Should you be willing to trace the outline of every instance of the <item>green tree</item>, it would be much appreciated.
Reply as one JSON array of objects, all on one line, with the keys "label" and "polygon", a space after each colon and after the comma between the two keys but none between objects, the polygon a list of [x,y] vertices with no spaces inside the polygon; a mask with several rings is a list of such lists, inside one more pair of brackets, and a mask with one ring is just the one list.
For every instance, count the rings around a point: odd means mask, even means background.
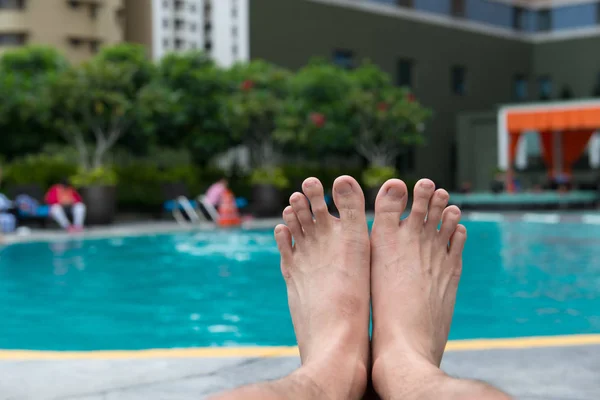
[{"label": "green tree", "polygon": [[228,73],[231,84],[230,93],[225,103],[224,113],[226,117],[226,123],[234,139],[246,145],[250,151],[253,167],[270,170],[274,169],[275,153],[281,141],[276,134],[276,121],[283,112],[285,105],[285,100],[289,94],[292,73],[284,69],[275,66],[264,61],[251,61],[253,62],[233,66]]},{"label": "green tree", "polygon": [[351,115],[351,105],[348,101],[348,96],[352,89],[352,81],[347,71],[326,62],[316,61],[298,71],[291,80],[290,94],[286,99],[283,109],[277,121],[277,130],[276,137],[297,152],[301,151],[312,158],[321,159],[331,153],[345,153],[352,149],[352,131],[348,125]]},{"label": "green tree", "polygon": [[52,48],[31,46],[5,52],[0,58],[0,135],[2,143],[0,147],[0,154],[12,158],[27,153],[39,151],[45,143],[59,141],[59,136],[52,125],[51,107],[47,97],[41,95],[56,77],[68,68],[68,63],[65,57]]},{"label": "green tree", "polygon": [[346,98],[352,110],[350,123],[353,133],[353,145],[357,152],[366,158],[371,167],[394,167],[397,158],[402,155],[409,146],[423,144],[423,133],[424,125],[430,115],[430,111],[422,106],[407,89],[397,87],[393,85],[388,75],[376,66],[371,64],[365,64],[350,73],[353,84],[353,89]]},{"label": "green tree", "polygon": [[82,171],[92,171],[102,167],[107,153],[131,128],[139,119],[141,98],[145,98],[144,105],[155,107],[148,99],[162,101],[158,97],[150,94],[151,81],[136,81],[142,69],[147,69],[147,61],[130,62],[108,57],[113,49],[107,49],[90,61],[62,73],[49,89],[46,95],[52,99],[53,109],[56,116],[55,122],[63,137],[78,150]]},{"label": "green tree", "polygon": [[[226,94],[227,85],[225,73],[218,67],[203,52],[189,52],[182,54],[171,54],[163,58],[158,67],[157,78],[146,95],[153,94],[145,99],[159,108],[148,106],[142,107],[145,130],[153,134],[160,146],[189,149],[196,163],[205,165],[216,155],[228,149],[232,144],[232,138],[225,126],[222,118],[221,105]],[[152,98],[162,97],[163,102],[155,102]]]}]

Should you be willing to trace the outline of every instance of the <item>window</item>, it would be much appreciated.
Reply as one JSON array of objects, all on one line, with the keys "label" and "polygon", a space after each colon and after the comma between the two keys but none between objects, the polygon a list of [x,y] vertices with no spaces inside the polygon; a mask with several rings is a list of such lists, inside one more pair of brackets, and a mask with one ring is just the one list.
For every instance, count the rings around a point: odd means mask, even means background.
[{"label": "window", "polygon": [[169,20],[167,19],[163,19],[163,26],[164,28],[168,28],[169,26]]},{"label": "window", "polygon": [[414,0],[396,0],[396,4],[401,7],[410,8],[414,8]]},{"label": "window", "polygon": [[212,49],[212,42],[210,41],[206,41],[204,45],[204,50],[210,52]]},{"label": "window", "polygon": [[76,9],[80,6],[80,4],[79,0],[69,0],[68,3],[71,8]]},{"label": "window", "polygon": [[72,47],[79,47],[83,42],[83,40],[78,38],[68,38],[69,42]]},{"label": "window", "polygon": [[515,74],[513,82],[513,99],[517,101],[522,101],[527,99],[528,95],[528,84],[526,76],[523,74]]},{"label": "window", "polygon": [[336,49],[333,54],[333,62],[340,67],[347,69],[352,69],[354,66],[354,54],[351,50],[341,49]]},{"label": "window", "polygon": [[196,32],[197,28],[197,24],[195,23],[191,23],[190,26],[190,31],[192,32]]},{"label": "window", "polygon": [[539,99],[542,100],[550,100],[552,96],[552,91],[553,91],[551,78],[548,76],[541,76],[538,80],[538,87]]},{"label": "window", "polygon": [[525,25],[524,21],[525,17],[525,9],[521,7],[513,7],[513,19],[512,24],[514,29],[519,31],[524,30]]},{"label": "window", "polygon": [[175,29],[177,30],[181,30],[184,26],[184,20],[180,19],[176,19],[175,22]]},{"label": "window", "polygon": [[457,17],[464,17],[465,15],[465,4],[464,0],[452,0],[451,7],[451,12],[452,16]]},{"label": "window", "polygon": [[233,7],[231,10],[231,14],[233,18],[237,18],[238,14],[238,10],[237,7]]},{"label": "window", "polygon": [[397,66],[397,77],[396,82],[398,86],[413,88],[414,84],[413,79],[413,74],[414,64],[413,60],[407,59],[399,59]]},{"label": "window", "polygon": [[183,7],[183,1],[181,0],[176,0],[175,2],[174,9],[177,11],[181,11]]},{"label": "window", "polygon": [[174,48],[178,50],[183,48],[184,44],[184,43],[183,39],[179,38],[176,38],[174,42]]},{"label": "window", "polygon": [[551,10],[547,9],[543,10],[540,10],[537,15],[537,31],[544,32],[549,31],[552,29],[552,25]]},{"label": "window", "polygon": [[100,41],[96,40],[92,40],[91,42],[90,40],[90,49],[92,53],[96,53],[99,51],[100,45]]},{"label": "window", "polygon": [[232,36],[237,37],[238,33],[238,30],[237,26],[233,26],[232,29]]},{"label": "window", "polygon": [[236,45],[232,46],[232,54],[235,56],[239,55],[238,54],[238,47],[239,46]]},{"label": "window", "polygon": [[453,94],[461,96],[466,94],[466,68],[463,66],[453,66],[451,69],[451,90]]},{"label": "window", "polygon": [[204,25],[204,31],[207,32],[211,31],[212,29],[212,23],[210,22],[206,22]]},{"label": "window", "polygon": [[4,45],[8,46],[15,45],[21,45],[25,44],[26,40],[26,35],[21,33],[1,33],[0,36],[0,46],[4,46]]},{"label": "window", "polygon": [[168,8],[169,6],[169,1],[167,0],[163,0],[163,8]]},{"label": "window", "polygon": [[90,18],[94,20],[97,19],[98,14],[98,10],[99,6],[96,4],[90,4],[89,7]]},{"label": "window", "polygon": [[24,9],[25,7],[25,0],[0,0],[0,9]]},{"label": "window", "polygon": [[169,48],[170,44],[170,43],[169,39],[165,38],[163,40],[163,47],[168,48]]},{"label": "window", "polygon": [[189,8],[191,13],[195,13],[196,11],[196,5],[192,3]]}]

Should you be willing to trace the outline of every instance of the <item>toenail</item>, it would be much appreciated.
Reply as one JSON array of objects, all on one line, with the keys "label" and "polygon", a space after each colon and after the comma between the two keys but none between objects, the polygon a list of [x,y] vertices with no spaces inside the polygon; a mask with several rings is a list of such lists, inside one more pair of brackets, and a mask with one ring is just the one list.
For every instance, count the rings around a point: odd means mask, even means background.
[{"label": "toenail", "polygon": [[275,233],[278,234],[282,232],[282,227],[278,226],[275,228]]},{"label": "toenail", "polygon": [[460,211],[454,208],[452,208],[449,210],[451,214],[456,215],[460,214]]},{"label": "toenail", "polygon": [[434,183],[430,181],[426,180],[428,181],[423,181],[420,183],[421,187],[428,189],[432,188],[434,187]]},{"label": "toenail", "polygon": [[337,184],[335,189],[338,194],[343,195],[347,195],[351,193],[352,193],[352,187],[350,183],[346,182],[341,182]]},{"label": "toenail", "polygon": [[288,207],[284,209],[284,213],[287,214],[291,214],[293,213],[293,209],[290,207]]},{"label": "toenail", "polygon": [[399,199],[403,198],[406,193],[405,192],[394,187],[391,187],[387,189],[386,195],[394,198]]},{"label": "toenail", "polygon": [[310,179],[305,182],[305,186],[310,187],[312,187],[316,185],[317,183],[315,179]]}]

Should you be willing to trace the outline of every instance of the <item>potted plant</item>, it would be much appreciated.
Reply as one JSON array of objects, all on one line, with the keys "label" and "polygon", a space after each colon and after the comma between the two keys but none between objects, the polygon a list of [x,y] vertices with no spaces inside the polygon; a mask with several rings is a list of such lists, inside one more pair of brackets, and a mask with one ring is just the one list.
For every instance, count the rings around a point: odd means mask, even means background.
[{"label": "potted plant", "polygon": [[[78,151],[79,171],[72,179],[82,190],[87,207],[90,223],[109,223],[114,219],[116,197],[115,192],[116,176],[110,167],[106,165],[106,155],[124,135],[132,133],[131,127],[138,119],[141,106],[150,106],[150,99],[160,102],[160,96],[153,96],[154,87],[150,85],[151,71],[143,48],[131,45],[122,45],[104,50],[89,62],[72,68],[61,74],[49,88],[47,95],[52,98],[56,124],[62,135]],[[146,100],[142,105],[141,99]]]},{"label": "potted plant", "polygon": [[229,72],[230,80],[233,84],[230,94],[225,102],[224,113],[227,126],[234,138],[245,145],[250,150],[251,165],[254,171],[251,176],[253,199],[253,209],[259,215],[273,215],[279,212],[281,200],[280,190],[286,188],[289,184],[282,171],[278,166],[278,159],[282,144],[276,134],[276,120],[281,113],[284,106],[284,99],[288,96],[290,72],[263,61],[254,61],[250,63],[235,65]]}]

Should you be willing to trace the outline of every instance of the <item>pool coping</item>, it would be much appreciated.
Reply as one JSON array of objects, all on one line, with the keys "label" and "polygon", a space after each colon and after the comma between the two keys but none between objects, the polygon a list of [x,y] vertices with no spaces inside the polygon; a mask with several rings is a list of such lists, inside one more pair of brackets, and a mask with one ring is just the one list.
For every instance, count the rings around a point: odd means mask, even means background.
[{"label": "pool coping", "polygon": [[[202,223],[194,225],[180,225],[172,220],[162,222],[147,222],[121,223],[104,227],[91,227],[82,234],[74,236],[60,230],[46,230],[36,229],[25,235],[15,234],[0,236],[0,246],[20,243],[64,241],[75,239],[99,239],[126,236],[143,236],[150,235],[208,231],[217,229],[216,225],[208,223]],[[600,210],[584,212],[571,211],[559,212],[486,212],[468,211],[463,213],[462,220],[467,221],[490,222],[500,223],[505,222],[523,222],[544,224],[577,223],[589,225],[600,225]],[[281,218],[265,218],[248,221],[242,225],[242,229],[272,229],[278,224],[283,222]],[[368,213],[367,218],[372,219],[374,214]]]},{"label": "pool coping", "polygon": [[[294,357],[299,355],[298,346],[254,346],[252,347],[208,347],[161,349],[129,350],[70,351],[5,350],[0,350],[0,361],[60,360],[81,360],[86,359],[109,360],[138,359],[170,359],[193,358],[261,358]],[[446,352],[515,349],[546,348],[600,345],[600,334],[542,336],[488,339],[475,339],[455,340],[447,341]]]}]

